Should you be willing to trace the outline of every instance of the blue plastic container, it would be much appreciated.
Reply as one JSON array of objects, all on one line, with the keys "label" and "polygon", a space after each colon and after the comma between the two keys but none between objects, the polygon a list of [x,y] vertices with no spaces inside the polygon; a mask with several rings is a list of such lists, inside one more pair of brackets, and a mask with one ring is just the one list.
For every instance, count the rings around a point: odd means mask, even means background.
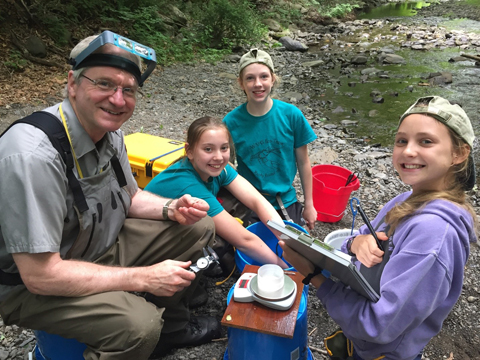
[{"label": "blue plastic container", "polygon": [[[268,227],[261,222],[251,224],[246,229],[255,234],[266,243],[269,248],[279,256],[282,257],[283,251],[278,245],[277,247],[278,242],[277,238]],[[243,272],[244,267],[247,265],[255,265],[260,266],[265,264],[259,263],[237,249],[235,252],[235,261],[239,272]],[[293,227],[308,234],[308,232],[304,228],[297,224],[292,222],[284,221],[284,223]],[[285,270],[296,270],[292,267],[291,267]]]},{"label": "blue plastic container", "polygon": [[83,353],[86,348],[85,344],[81,343],[74,339],[67,339],[55,334],[50,334],[44,331],[35,330],[34,332],[37,342],[35,349],[35,356],[37,360],[84,360]]},{"label": "blue plastic container", "polygon": [[[263,359],[288,360],[296,359],[301,360],[314,360],[313,356],[307,344],[308,340],[307,306],[308,292],[308,286],[304,286],[298,312],[294,335],[292,339],[229,327],[228,330],[228,346],[225,352],[223,360],[240,360]],[[234,286],[229,291],[227,302],[227,306],[232,299]]]}]

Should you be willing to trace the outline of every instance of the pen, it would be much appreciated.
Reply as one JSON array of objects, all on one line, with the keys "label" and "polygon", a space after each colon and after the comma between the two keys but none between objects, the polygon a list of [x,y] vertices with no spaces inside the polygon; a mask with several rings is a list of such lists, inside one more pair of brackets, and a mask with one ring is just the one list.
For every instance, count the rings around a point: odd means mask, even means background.
[{"label": "pen", "polygon": [[377,236],[375,231],[372,226],[367,216],[364,212],[360,204],[358,202],[357,207],[358,211],[359,211],[362,218],[364,222],[367,226],[372,235],[376,241],[377,245],[380,250],[384,251],[383,247],[380,241]]}]

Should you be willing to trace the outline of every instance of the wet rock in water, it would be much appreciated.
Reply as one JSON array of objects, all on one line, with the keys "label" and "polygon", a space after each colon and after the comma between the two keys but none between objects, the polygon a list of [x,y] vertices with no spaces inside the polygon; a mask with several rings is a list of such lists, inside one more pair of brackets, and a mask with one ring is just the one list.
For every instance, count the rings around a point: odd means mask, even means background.
[{"label": "wet rock in water", "polygon": [[387,64],[405,64],[406,62],[404,58],[399,55],[393,54],[389,54],[383,53],[378,56],[378,60],[380,63]]},{"label": "wet rock in water", "polygon": [[291,51],[297,51],[304,52],[308,51],[308,47],[304,44],[287,36],[286,36],[279,39],[279,42],[284,46],[286,50]]},{"label": "wet rock in water", "polygon": [[342,126],[354,126],[358,124],[358,121],[346,120],[341,120],[341,122],[340,122]]},{"label": "wet rock in water", "polygon": [[413,50],[425,50],[427,49],[423,46],[425,45],[419,44],[415,44],[410,47]]},{"label": "wet rock in water", "polygon": [[356,55],[358,56],[354,56],[351,60],[350,63],[354,65],[363,65],[367,63],[369,58],[363,55]]},{"label": "wet rock in water", "polygon": [[367,69],[362,69],[361,72],[362,75],[367,75],[376,74],[379,70],[375,68],[365,68]]},{"label": "wet rock in water", "polygon": [[390,47],[383,47],[379,49],[379,52],[387,54],[394,54],[395,50]]},{"label": "wet rock in water", "polygon": [[448,60],[448,61],[452,63],[455,62],[469,61],[470,60],[466,58],[461,56],[457,56],[459,57],[453,57]]},{"label": "wet rock in water", "polygon": [[453,82],[453,78],[451,73],[447,72],[442,72],[438,73],[435,73],[431,74],[428,78],[431,85],[449,84]]}]

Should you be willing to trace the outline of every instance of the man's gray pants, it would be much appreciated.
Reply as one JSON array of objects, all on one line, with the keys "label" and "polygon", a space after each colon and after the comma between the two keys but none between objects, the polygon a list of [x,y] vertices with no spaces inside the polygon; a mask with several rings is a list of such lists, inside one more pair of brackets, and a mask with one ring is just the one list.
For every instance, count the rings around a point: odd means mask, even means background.
[{"label": "man's gray pants", "polygon": [[[13,324],[30,329],[41,330],[67,338],[74,338],[87,345],[83,358],[90,360],[96,359],[135,360],[147,359],[157,344],[161,332],[167,333],[182,329],[188,323],[190,316],[188,301],[200,279],[198,275],[191,286],[171,297],[159,297],[155,299],[156,306],[135,294],[121,291],[109,292],[81,297],[68,297],[46,296],[31,294],[24,285],[17,286],[0,305],[0,313],[5,324]],[[193,225],[183,226],[171,221],[159,221],[128,218],[118,237],[117,243],[94,262],[101,264],[126,267],[152,265],[168,259],[183,261],[196,260],[203,255],[202,250],[206,245],[210,245],[214,237],[214,225],[212,219],[208,217]]]}]

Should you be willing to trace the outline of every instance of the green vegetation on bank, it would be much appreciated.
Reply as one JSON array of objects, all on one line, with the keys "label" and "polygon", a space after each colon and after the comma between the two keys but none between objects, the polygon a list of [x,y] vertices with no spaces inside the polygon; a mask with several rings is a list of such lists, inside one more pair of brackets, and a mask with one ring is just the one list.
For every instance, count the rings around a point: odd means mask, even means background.
[{"label": "green vegetation on bank", "polygon": [[[180,61],[184,62],[199,59],[213,61],[229,52],[236,46],[258,44],[265,38],[269,28],[263,23],[267,19],[274,19],[285,31],[291,23],[298,23],[308,18],[341,17],[364,4],[359,0],[131,0],[5,0],[25,12],[25,18],[53,39],[58,46],[66,46],[72,33],[81,38],[92,33],[92,28],[96,31],[110,29],[156,49],[158,62],[164,64]],[[6,20],[10,14],[7,8],[0,7],[0,22]]]}]

